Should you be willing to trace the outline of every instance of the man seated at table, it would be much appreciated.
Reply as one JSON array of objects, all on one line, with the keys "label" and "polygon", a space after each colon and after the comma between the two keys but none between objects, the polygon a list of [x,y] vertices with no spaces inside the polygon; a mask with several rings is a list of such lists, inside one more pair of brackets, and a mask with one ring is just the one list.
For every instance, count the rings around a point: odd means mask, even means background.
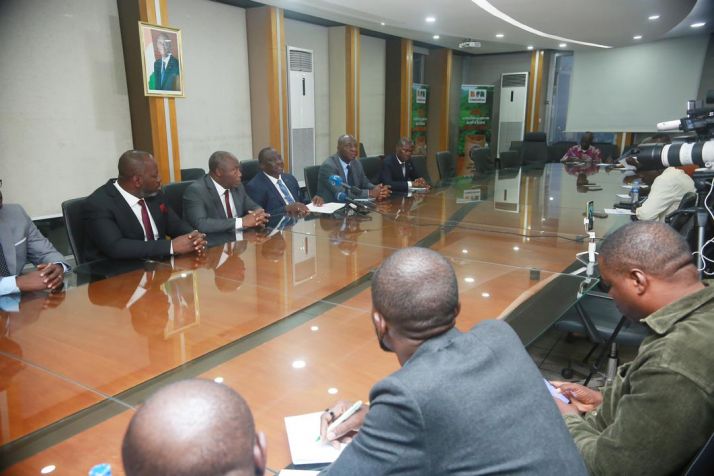
[{"label": "man seated at table", "polygon": [[[164,256],[194,252],[202,252],[205,248],[205,236],[189,226],[169,206],[160,191],[161,183],[156,162],[148,151],[130,150],[122,154],[118,163],[118,178],[110,180],[87,197],[84,203],[83,215],[87,236],[85,242],[86,256],[89,261],[102,258],[121,259],[135,259],[160,258]],[[174,239],[166,240],[167,235]]]},{"label": "man seated at table", "polygon": [[239,162],[231,153],[223,151],[216,151],[209,158],[209,173],[189,186],[184,193],[183,198],[184,217],[193,226],[205,233],[233,231],[262,226],[268,221],[269,215],[247,195],[245,190],[241,183],[241,174]]},{"label": "man seated at table", "polygon": [[[257,174],[246,186],[247,193],[257,204],[271,214],[280,214],[285,213],[303,215],[309,213],[307,206],[302,202],[298,180],[292,175],[283,171],[284,165],[282,156],[272,147],[266,147],[260,151],[258,156],[259,166],[262,172]],[[312,203],[317,206],[321,206],[325,201],[318,195],[312,198]]]},{"label": "man seated at table", "polygon": [[553,382],[571,401],[571,405],[556,401],[591,474],[681,474],[714,430],[714,318],[714,290],[701,282],[688,247],[682,237],[667,225],[653,222],[635,222],[618,229],[606,238],[599,250],[598,262],[602,279],[619,310],[628,319],[643,323],[651,332],[641,345],[633,361],[618,367],[613,384],[599,391],[572,383]]},{"label": "man seated at table", "polygon": [[122,449],[122,462],[127,476],[184,475],[198,476],[229,475],[264,475],[266,460],[266,443],[264,434],[255,432],[253,417],[245,400],[236,392],[227,386],[206,380],[193,379],[173,383],[163,388],[150,397],[133,416],[123,440]]},{"label": "man seated at table", "polygon": [[465,334],[455,328],[455,319],[460,310],[456,275],[449,261],[434,251],[423,248],[407,248],[396,252],[386,259],[374,274],[372,282],[372,319],[378,343],[383,350],[395,353],[402,368],[375,385],[370,392],[369,404],[328,433],[327,427],[349,407],[349,403],[341,401],[322,414],[321,437],[331,442],[352,440],[336,461],[322,472],[328,475],[472,475],[476,474],[585,475],[585,468],[536,367],[512,329],[502,320],[483,321]]},{"label": "man seated at table", "polygon": [[[359,160],[355,160],[357,156],[357,143],[352,135],[343,135],[338,138],[336,154],[326,159],[320,167],[318,177],[318,194],[327,202],[336,202],[338,193],[343,192],[347,193],[350,198],[373,198],[379,200],[387,198],[390,194],[389,187],[379,184],[375,185],[370,182],[366,176]],[[334,186],[330,181],[330,177],[336,175],[340,177],[345,187]]]},{"label": "man seated at table", "polygon": [[[71,268],[63,261],[63,257],[41,233],[20,204],[4,204],[2,192],[0,192],[0,296],[23,292],[58,289],[62,286],[65,272]],[[33,270],[23,273],[23,269],[29,261],[37,267]],[[20,304],[14,300],[6,306],[14,308]]]},{"label": "man seated at table", "polygon": [[424,179],[418,174],[411,161],[414,148],[414,144],[412,140],[406,137],[400,138],[395,147],[395,153],[390,155],[384,159],[380,176],[380,181],[386,185],[391,187],[391,191],[406,193],[413,187],[426,188],[430,188]]},{"label": "man seated at table", "polygon": [[583,134],[579,143],[569,148],[561,159],[561,162],[566,162],[582,160],[591,161],[598,163],[602,162],[600,150],[592,145],[593,140],[594,138],[593,133],[588,131]]}]

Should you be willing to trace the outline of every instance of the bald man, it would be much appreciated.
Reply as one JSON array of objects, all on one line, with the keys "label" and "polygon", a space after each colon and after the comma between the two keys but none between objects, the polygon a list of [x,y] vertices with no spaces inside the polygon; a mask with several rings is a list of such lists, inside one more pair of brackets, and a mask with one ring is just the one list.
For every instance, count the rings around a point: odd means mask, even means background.
[{"label": "bald man", "polygon": [[328,441],[351,441],[336,461],[322,473],[330,475],[477,475],[482,474],[585,475],[585,468],[536,367],[512,329],[503,321],[484,321],[465,334],[454,327],[460,308],[456,276],[449,262],[436,252],[422,248],[406,248],[391,255],[377,270],[372,279],[372,321],[380,348],[395,353],[402,368],[372,387],[369,398],[370,403],[329,433],[327,427],[348,408],[349,402],[340,402],[322,415],[322,438]]},{"label": "bald man", "polygon": [[714,430],[714,290],[701,282],[687,244],[682,237],[667,225],[655,222],[635,222],[619,229],[607,237],[600,247],[598,261],[602,281],[610,288],[609,293],[624,316],[647,326],[651,333],[642,343],[633,361],[618,368],[615,381],[601,392],[571,383],[554,382],[571,401],[569,406],[555,399],[591,474],[681,474]]},{"label": "bald man", "polygon": [[[83,215],[87,236],[85,240],[85,253],[88,260],[105,259],[157,259],[165,256],[195,252],[202,253],[205,249],[205,235],[194,230],[171,209],[160,191],[161,183],[156,162],[148,151],[130,150],[122,154],[118,163],[118,179],[110,180],[85,199]],[[167,240],[167,235],[173,239]]]},{"label": "bald man", "polygon": [[162,475],[183,476],[213,476],[217,475],[252,476],[264,474],[266,462],[266,444],[264,434],[255,432],[252,415],[245,400],[236,392],[225,385],[205,380],[192,379],[171,384],[158,391],[143,404],[133,417],[127,429],[122,446],[122,461],[127,476],[158,476]]}]

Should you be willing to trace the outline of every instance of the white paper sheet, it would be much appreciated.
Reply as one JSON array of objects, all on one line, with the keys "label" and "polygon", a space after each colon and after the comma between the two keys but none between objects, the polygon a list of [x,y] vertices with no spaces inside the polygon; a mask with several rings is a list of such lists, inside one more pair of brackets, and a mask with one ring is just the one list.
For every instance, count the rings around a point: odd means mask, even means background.
[{"label": "white paper sheet", "polygon": [[280,476],[314,476],[319,474],[319,471],[305,470],[298,470],[284,469],[277,475]]},{"label": "white paper sheet", "polygon": [[285,417],[285,423],[293,465],[305,464],[330,463],[337,459],[343,448],[338,449],[328,444],[324,444],[319,440],[320,432],[320,417],[323,412],[318,412],[301,415]]},{"label": "white paper sheet", "polygon": [[631,196],[627,194],[616,194],[618,198],[625,199],[631,199]]},{"label": "white paper sheet", "polygon": [[329,202],[331,203],[326,203],[319,207],[314,205],[313,203],[308,204],[307,207],[310,212],[318,213],[331,214],[340,209],[346,205],[344,203],[334,202]]},{"label": "white paper sheet", "polygon": [[633,215],[635,214],[631,211],[626,209],[613,209],[605,208],[603,211],[609,215]]}]

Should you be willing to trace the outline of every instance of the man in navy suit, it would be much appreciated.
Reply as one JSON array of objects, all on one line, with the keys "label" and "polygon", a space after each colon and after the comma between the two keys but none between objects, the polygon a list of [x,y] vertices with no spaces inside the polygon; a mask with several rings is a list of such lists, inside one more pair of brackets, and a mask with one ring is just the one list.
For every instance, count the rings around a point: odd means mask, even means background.
[{"label": "man in navy suit", "polygon": [[395,153],[384,159],[382,170],[380,176],[380,181],[386,185],[391,186],[392,191],[406,193],[413,187],[430,188],[424,178],[420,177],[416,171],[411,161],[414,145],[413,141],[406,137],[402,137],[397,143],[395,147]]},{"label": "man in navy suit", "polygon": [[[85,200],[83,212],[85,226],[87,234],[86,247],[86,255],[89,260],[104,258],[119,259],[153,259],[171,255],[195,252],[202,253],[205,249],[205,235],[194,230],[169,207],[160,191],[161,183],[156,162],[150,153],[138,150],[128,150],[120,157],[118,165],[118,179],[109,181],[97,189]],[[174,239],[167,240],[167,235]]]},{"label": "man in navy suit", "polygon": [[[271,147],[266,147],[260,151],[258,156],[259,164],[262,173],[258,173],[246,186],[247,193],[258,205],[262,207],[270,214],[276,214],[287,213],[301,215],[307,214],[309,210],[301,198],[299,185],[297,180],[294,176],[283,171],[284,162],[280,154]],[[313,205],[320,206],[324,203],[322,197],[316,195],[312,200]]]},{"label": "man in navy suit", "polygon": [[156,40],[156,46],[162,58],[155,60],[154,67],[155,89],[159,90],[180,91],[179,78],[179,61],[172,55],[171,41],[166,34],[161,33]]}]

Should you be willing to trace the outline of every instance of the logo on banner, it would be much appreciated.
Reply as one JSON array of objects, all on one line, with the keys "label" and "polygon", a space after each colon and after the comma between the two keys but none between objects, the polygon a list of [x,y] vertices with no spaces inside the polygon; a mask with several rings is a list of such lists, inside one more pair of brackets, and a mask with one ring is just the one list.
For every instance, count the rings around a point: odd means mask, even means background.
[{"label": "logo on banner", "polygon": [[416,90],[416,103],[421,104],[426,104],[427,98],[427,89],[425,88],[420,88]]},{"label": "logo on banner", "polygon": [[468,103],[486,103],[487,95],[487,91],[484,89],[470,89],[468,96]]}]

